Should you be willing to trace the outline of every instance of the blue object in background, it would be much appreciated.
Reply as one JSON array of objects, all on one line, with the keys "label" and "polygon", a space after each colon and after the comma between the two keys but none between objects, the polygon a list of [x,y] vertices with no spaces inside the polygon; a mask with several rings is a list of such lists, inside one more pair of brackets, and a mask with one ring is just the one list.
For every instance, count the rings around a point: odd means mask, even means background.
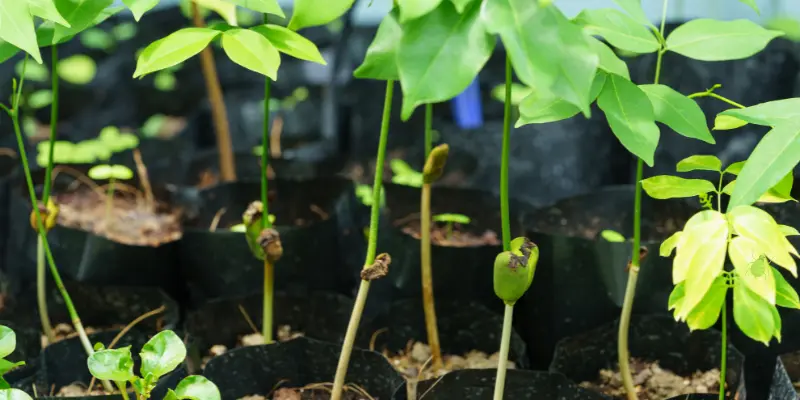
[{"label": "blue object in background", "polygon": [[483,114],[480,89],[477,77],[467,88],[466,90],[451,100],[451,104],[456,125],[461,129],[473,129],[480,128],[483,124]]}]

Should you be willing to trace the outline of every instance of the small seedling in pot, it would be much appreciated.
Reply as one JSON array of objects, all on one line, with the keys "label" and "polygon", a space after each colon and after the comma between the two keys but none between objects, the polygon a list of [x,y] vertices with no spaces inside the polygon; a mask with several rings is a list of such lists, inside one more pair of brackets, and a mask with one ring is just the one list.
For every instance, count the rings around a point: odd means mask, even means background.
[{"label": "small seedling in pot", "polygon": [[[725,213],[722,209],[723,179],[726,174],[740,175],[741,163],[734,163],[723,170],[721,161],[716,156],[700,155],[687,158],[678,163],[678,172],[711,171],[718,175],[717,183],[703,179],[688,179],[668,175],[654,176],[641,182],[646,193],[656,199],[703,197],[713,206],[697,213],[686,222],[683,230],[675,233],[663,242],[660,249],[661,256],[670,257],[675,252],[672,275],[675,287],[670,296],[668,305],[676,320],[686,322],[691,330],[707,329],[714,325],[721,316],[722,337],[720,375],[720,400],[724,396],[727,352],[727,313],[726,300],[728,289],[733,289],[733,314],[735,323],[745,335],[768,346],[772,338],[781,341],[781,319],[776,306],[800,309],[800,299],[795,291],[771,263],[785,269],[797,278],[796,258],[800,255],[785,236],[796,234],[796,229],[778,224],[768,212],[749,205],[729,206]],[[791,187],[791,177],[778,183],[781,187],[770,190],[769,200],[789,200],[788,192],[782,191],[786,186]],[[726,258],[730,260],[733,269],[725,269]],[[716,205],[707,200],[712,194],[716,199]]]},{"label": "small seedling in pot", "polygon": [[497,255],[494,265],[493,280],[495,293],[505,304],[505,310],[500,352],[494,394],[494,400],[502,400],[503,396],[512,328],[513,311],[516,301],[523,296],[532,283],[539,257],[539,247],[525,237],[518,237],[511,241],[509,250]]},{"label": "small seedling in pot", "polygon": [[444,213],[433,216],[433,221],[435,222],[444,223],[446,228],[446,234],[448,239],[452,238],[454,233],[454,224],[467,225],[471,223],[471,218],[467,216],[462,214],[450,213]]},{"label": "small seedling in pot", "polygon": [[[145,400],[149,398],[159,379],[170,373],[183,362],[186,356],[186,347],[179,337],[172,331],[166,330],[155,335],[143,346],[140,352],[141,363],[140,376],[136,376],[130,346],[117,349],[105,349],[101,342],[95,345],[96,352],[88,358],[87,363],[90,373],[97,378],[114,382],[125,400],[129,399],[127,384],[131,384],[137,400]],[[192,375],[183,379],[174,390],[170,388],[164,400],[221,400],[221,394],[215,384],[202,376]]]},{"label": "small seedling in pot", "polygon": [[88,172],[88,176],[94,180],[108,180],[108,187],[106,201],[106,215],[105,213],[106,226],[110,227],[111,219],[111,211],[114,198],[115,181],[120,180],[129,180],[133,178],[134,174],[129,168],[123,165],[114,165],[105,164],[93,166]]},{"label": "small seedling in pot", "polygon": [[416,171],[412,168],[402,159],[392,159],[390,162],[390,167],[393,173],[392,182],[399,185],[421,188],[423,184],[423,173]]}]

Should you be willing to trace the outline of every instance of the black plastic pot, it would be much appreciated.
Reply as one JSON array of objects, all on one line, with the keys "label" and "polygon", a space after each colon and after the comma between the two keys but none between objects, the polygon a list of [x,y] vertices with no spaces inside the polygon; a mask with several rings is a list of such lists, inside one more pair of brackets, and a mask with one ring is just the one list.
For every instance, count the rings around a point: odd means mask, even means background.
[{"label": "black plastic pot", "polygon": [[[442,354],[461,356],[474,349],[488,354],[499,352],[503,317],[490,311],[479,303],[462,300],[456,301],[438,298],[435,303]],[[424,315],[421,300],[406,300],[384,307],[383,312],[370,319],[360,327],[357,343],[361,348],[369,348],[373,342],[376,350],[388,350],[394,353],[405,349],[410,340],[428,343]],[[512,332],[509,356],[509,360],[516,363],[517,368],[525,369],[530,366],[527,355],[525,343],[516,332]],[[386,331],[375,335],[381,329]]]},{"label": "black plastic pot", "polygon": [[[334,378],[337,363],[341,350],[341,346],[305,338],[298,338],[287,342],[269,345],[253,346],[234,350],[212,359],[205,368],[204,375],[218,386],[224,400],[231,400],[254,394],[268,395],[280,387],[294,388],[316,383],[331,383]],[[367,350],[354,349],[351,355],[346,382],[355,384],[367,391],[375,400],[388,400],[404,381],[382,355]]]},{"label": "black plastic pot", "polygon": [[[603,400],[607,397],[581,388],[568,380],[565,376],[556,373],[539,371],[508,370],[504,388],[504,397],[508,399],[528,399],[532,400],[549,399],[590,400]],[[419,382],[416,387],[417,397],[432,400],[447,400],[451,399],[474,400],[486,400],[493,399],[496,371],[489,369],[482,370],[464,370],[447,373],[443,377]],[[394,400],[407,400],[409,388],[404,386],[394,396]]]},{"label": "black plastic pot", "polygon": [[[181,287],[178,277],[177,242],[164,243],[157,247],[122,244],[86,231],[56,225],[49,233],[48,240],[54,259],[64,279],[93,284],[104,285],[152,286],[162,288],[169,294],[177,297],[181,297]],[[10,201],[10,229],[17,234],[11,237],[8,244],[7,260],[11,278],[20,280],[22,287],[27,287],[35,281],[36,252],[37,234],[30,227],[29,216],[31,209],[27,188],[23,178],[19,177],[15,182]],[[67,189],[74,180],[65,174],[60,174],[54,183],[53,193]],[[44,171],[33,171],[34,183],[37,187],[37,196],[41,196]],[[170,200],[154,187],[156,198]],[[80,169],[84,174],[87,169]]]},{"label": "black plastic pot", "polygon": [[38,356],[41,350],[41,338],[38,330],[26,327],[15,322],[2,320],[0,324],[9,327],[15,332],[16,338],[16,347],[14,351],[4,359],[14,362],[24,361],[25,365],[17,368],[5,374],[3,377],[13,388],[22,388],[27,384],[32,382],[38,370]]},{"label": "black plastic pot", "polygon": [[[691,332],[684,324],[677,323],[669,315],[650,315],[646,316],[634,316],[631,321],[629,333],[629,349],[631,357],[651,361],[659,361],[661,367],[681,375],[718,368],[720,364],[720,350],[721,336],[718,331],[708,330]],[[617,340],[618,324],[615,322],[584,333],[564,339],[557,344],[549,371],[562,373],[574,382],[593,381],[598,378],[600,370],[604,368],[616,369],[617,363]],[[729,343],[728,349],[726,382],[728,392],[733,393],[741,391],[744,385],[742,373],[745,357]]]},{"label": "black plastic pot", "polygon": [[[42,351],[39,370],[35,383],[37,393],[57,393],[63,387],[75,383],[81,383],[86,387],[92,379],[87,366],[87,356],[78,338],[74,337],[60,341],[49,346]],[[115,346],[115,348],[130,346],[135,365],[133,371],[139,371],[140,365],[139,350],[149,340],[149,336],[135,327],[123,336]],[[162,378],[156,388],[152,393],[152,398],[156,399],[165,397],[168,388],[174,388],[181,378],[185,376],[185,372],[180,368]],[[112,330],[89,335],[89,339],[92,344],[100,342],[107,346],[120,331]],[[87,396],[84,398],[97,399],[120,399],[122,396]],[[24,389],[32,395],[31,388]],[[47,399],[50,397],[44,396],[36,399]]]},{"label": "black plastic pot", "polygon": [[[185,327],[188,339],[190,357],[189,370],[196,373],[200,371],[202,359],[213,345],[222,345],[229,349],[234,349],[240,337],[255,333],[240,309],[241,306],[258,329],[262,326],[263,296],[258,295],[228,299],[221,299],[213,301],[188,314]],[[285,292],[275,293],[273,308],[273,326],[275,334],[280,326],[289,325],[293,332],[302,332],[305,337],[336,343],[342,343],[353,306],[353,300],[338,294],[319,292],[290,294]]]},{"label": "black plastic pot", "polygon": [[[474,300],[502,314],[503,304],[494,293],[492,278],[492,266],[497,255],[502,252],[500,200],[492,194],[475,190],[447,188],[435,186],[431,193],[431,216],[443,213],[458,213],[470,217],[472,222],[458,229],[480,237],[488,230],[496,234],[497,243],[466,247],[457,247],[433,245],[431,250],[434,291],[437,298],[450,299]],[[385,184],[384,188],[386,201],[378,242],[378,251],[389,253],[392,259],[388,275],[372,283],[371,299],[380,299],[386,302],[412,298],[421,299],[420,240],[403,231],[411,223],[419,232],[420,189],[396,184]],[[511,223],[512,237],[521,235],[522,230],[520,214],[525,206],[516,201],[511,204]],[[369,209],[362,206],[365,226],[368,226]]]},{"label": "black plastic pot", "polygon": [[[632,236],[634,195],[632,186],[615,186],[559,202],[551,207],[538,210],[525,217],[526,236],[540,247],[540,258],[532,286],[518,303],[517,328],[531,347],[531,355],[535,366],[542,367],[547,364],[555,343],[562,338],[580,333],[618,318],[627,284],[627,267],[632,253],[631,242],[610,242],[598,236],[603,229],[611,229],[621,233],[627,238]],[[657,201],[644,196],[642,207],[642,245],[648,249],[648,256],[643,259],[638,279],[634,311],[638,313],[659,312],[665,311],[668,297],[673,288],[671,276],[671,260],[658,255],[661,241],[683,227],[684,223],[697,209],[689,203],[678,201]]]},{"label": "black plastic pot", "polygon": [[[335,179],[299,182],[281,180],[271,181],[269,188],[276,193],[268,211],[277,217],[275,224],[280,234],[284,253],[275,267],[275,286],[287,290],[328,290],[348,295],[355,286],[358,277],[342,265],[338,243],[339,227],[337,216],[339,204],[346,202],[342,192],[351,186],[347,181]],[[187,224],[181,244],[182,274],[196,305],[210,299],[260,292],[263,284],[263,262],[253,256],[242,233],[229,231],[229,227],[241,223],[243,213],[251,202],[260,199],[260,184],[256,182],[235,182],[216,186],[199,192],[199,213]],[[216,231],[208,231],[212,221],[223,207],[225,211],[219,218]],[[319,207],[315,213],[313,206]]]}]

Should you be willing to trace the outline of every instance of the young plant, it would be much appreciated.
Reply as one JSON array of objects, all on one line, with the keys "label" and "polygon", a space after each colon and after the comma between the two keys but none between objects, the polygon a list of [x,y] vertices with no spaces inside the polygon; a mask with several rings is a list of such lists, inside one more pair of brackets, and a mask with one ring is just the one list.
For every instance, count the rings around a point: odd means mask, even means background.
[{"label": "young plant", "polygon": [[433,216],[433,221],[436,222],[445,223],[447,235],[448,239],[453,237],[454,228],[454,224],[467,225],[471,223],[471,219],[467,216],[462,214],[450,213],[445,213]]},{"label": "young plant", "polygon": [[527,238],[519,237],[511,241],[509,251],[505,251],[497,255],[494,265],[493,280],[495,293],[505,304],[505,309],[498,368],[495,383],[494,400],[503,400],[505,379],[512,329],[513,311],[515,302],[523,296],[532,283],[539,257],[539,248]]},{"label": "young plant", "polygon": [[402,159],[397,158],[390,161],[390,167],[392,171],[392,183],[400,185],[421,188],[423,185],[423,173],[416,171],[412,168]]},{"label": "young plant", "polygon": [[93,166],[88,172],[88,176],[94,180],[108,180],[108,186],[106,202],[105,224],[110,228],[111,220],[111,211],[114,198],[114,185],[116,180],[129,180],[133,178],[133,172],[127,167],[123,165],[114,165],[105,164]]},{"label": "young plant", "polygon": [[[125,400],[129,399],[127,386],[130,382],[137,400],[145,400],[151,398],[151,393],[160,378],[170,373],[183,362],[186,356],[186,347],[179,337],[172,331],[166,330],[155,335],[143,346],[140,352],[141,363],[140,376],[136,376],[130,346],[117,349],[105,349],[102,343],[97,343],[95,347],[97,351],[87,359],[87,365],[90,372],[95,378],[114,382]],[[175,389],[169,390],[165,400],[220,400],[221,396],[219,390],[215,384],[204,377],[196,375],[192,375],[182,379]]]},{"label": "young plant", "polygon": [[[750,205],[729,206],[725,213],[722,209],[722,194],[726,192],[723,182],[726,174],[737,176],[742,172],[742,163],[734,163],[723,169],[721,161],[714,156],[703,155],[690,157],[678,163],[677,172],[710,171],[719,175],[718,183],[703,179],[689,179],[665,175],[648,178],[641,183],[649,196],[660,199],[699,197],[706,210],[700,211],[687,221],[682,231],[677,232],[663,242],[660,249],[661,256],[670,257],[675,252],[672,272],[674,288],[669,299],[669,309],[674,311],[675,320],[686,322],[691,330],[707,329],[714,325],[721,316],[722,337],[720,375],[720,400],[724,399],[727,350],[727,317],[726,297],[729,289],[733,290],[733,314],[735,323],[745,335],[768,346],[772,338],[781,341],[781,321],[777,306],[800,309],[800,298],[773,263],[797,277],[797,267],[793,256],[800,257],[786,237],[798,234],[796,229],[778,224],[769,213]],[[760,198],[769,201],[792,201],[784,187],[791,187],[791,175],[781,186],[772,188],[771,193]],[[726,255],[734,267],[729,270],[725,268]],[[710,195],[716,198],[716,204],[708,199]]]},{"label": "young plant", "polygon": [[0,389],[9,389],[11,385],[2,377],[8,372],[18,367],[26,365],[24,361],[14,362],[4,359],[12,353],[13,353],[16,347],[16,334],[12,329],[4,325],[0,325]]}]

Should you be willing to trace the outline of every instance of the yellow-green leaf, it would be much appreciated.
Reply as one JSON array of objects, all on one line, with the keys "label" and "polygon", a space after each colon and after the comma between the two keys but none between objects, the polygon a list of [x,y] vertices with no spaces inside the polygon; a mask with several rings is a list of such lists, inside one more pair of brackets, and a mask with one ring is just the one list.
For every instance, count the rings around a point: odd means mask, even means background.
[{"label": "yellow-green leaf", "polygon": [[293,6],[294,6],[291,19],[288,26],[289,29],[296,31],[303,28],[325,25],[341,17],[353,4],[355,0],[295,0]]},{"label": "yellow-green leaf", "polygon": [[642,180],[642,187],[649,196],[656,199],[687,198],[701,195],[716,191],[714,185],[709,181],[701,179],[688,179],[666,175],[660,175]]},{"label": "yellow-green leaf", "polygon": [[703,61],[718,61],[735,60],[747,58],[763,50],[771,40],[784,34],[782,32],[768,30],[751,21],[743,19],[728,21],[721,21],[710,19],[694,19],[676,28],[666,39],[666,45],[667,49],[690,58]]},{"label": "yellow-green leaf", "polygon": [[287,54],[298,59],[309,61],[325,65],[327,64],[315,44],[301,35],[293,31],[281,26],[272,24],[266,24],[250,28],[252,30],[266,37],[275,48],[279,51]]},{"label": "yellow-green leaf", "polygon": [[355,70],[353,75],[357,78],[365,79],[388,80],[399,80],[397,68],[397,49],[399,46],[402,30],[398,21],[397,11],[395,9],[385,16],[378,27],[377,31],[373,40],[367,50],[363,63]]},{"label": "yellow-green leaf", "polygon": [[136,21],[139,21],[144,14],[148,11],[154,8],[159,2],[159,0],[123,0],[123,2],[131,11]]},{"label": "yellow-green leaf", "polygon": [[136,70],[134,73],[134,78],[171,67],[180,63],[200,52],[207,47],[209,43],[222,33],[208,28],[184,28],[173,33],[164,38],[152,43],[145,48],[138,57]]},{"label": "yellow-green leaf", "polygon": [[660,122],[668,126],[679,134],[686,137],[700,140],[714,145],[715,141],[707,126],[705,115],[696,102],[666,85],[638,85],[646,93],[652,104],[656,121]]},{"label": "yellow-green leaf", "polygon": [[602,70],[610,74],[615,74],[630,80],[630,76],[628,67],[626,63],[618,57],[610,47],[596,38],[592,37],[589,40],[590,45],[597,55],[598,55],[599,59],[598,69]]},{"label": "yellow-green leaf", "polygon": [[766,102],[741,109],[739,108],[728,109],[719,114],[718,117],[725,117],[754,124],[773,127],[783,123],[797,120],[800,115],[800,98],[791,98]]},{"label": "yellow-green leaf", "polygon": [[668,302],[668,310],[676,310],[680,309],[683,300],[685,296],[685,286],[684,281],[675,285],[669,297]]},{"label": "yellow-green leaf", "polygon": [[285,19],[285,15],[280,6],[277,0],[227,0],[244,8],[264,14],[272,14],[280,17]]},{"label": "yellow-green leaf", "polygon": [[758,208],[750,206],[737,206],[728,213],[735,234],[750,239],[758,244],[761,251],[773,262],[789,271],[796,277],[797,275],[797,269],[795,261],[790,253],[789,248],[793,248],[781,231],[777,224],[770,214]]},{"label": "yellow-green leaf", "polygon": [[627,79],[613,74],[609,74],[597,100],[597,104],[604,113],[613,132],[627,150],[640,158],[651,167],[653,163],[654,155],[660,135],[659,127],[655,124],[655,117],[653,108],[647,95],[637,86]]},{"label": "yellow-green leaf", "polygon": [[[678,312],[678,317],[685,319],[694,307],[700,302],[715,280],[722,272],[727,251],[728,231],[728,223],[722,214],[706,214],[702,212],[697,214],[688,221],[681,237],[673,263],[673,284],[685,280],[686,294],[681,308]],[[705,221],[706,217],[711,220]]]},{"label": "yellow-green leaf", "polygon": [[660,47],[659,42],[651,31],[631,17],[615,9],[610,8],[590,9],[582,11],[574,20],[585,29],[589,34],[602,36],[614,47],[627,51],[640,54],[656,52]]},{"label": "yellow-green leaf", "polygon": [[682,232],[678,231],[673,234],[668,238],[661,243],[659,254],[663,257],[669,257],[677,246],[679,242]]},{"label": "yellow-green leaf", "polygon": [[277,49],[267,38],[256,32],[245,29],[235,28],[222,33],[222,47],[230,59],[240,65],[246,68],[266,76],[273,80],[277,80],[277,74],[280,63],[280,55]]},{"label": "yellow-green leaf", "polygon": [[[524,98],[519,105],[520,118],[515,125],[517,127],[530,124],[538,124],[558,121],[570,118],[580,113],[580,109],[576,106],[548,92],[539,90],[541,91],[534,91]],[[603,88],[607,74],[599,70],[593,84],[590,96],[592,101],[598,96],[601,89]]]},{"label": "yellow-green leaf", "polygon": [[192,0],[201,7],[209,9],[215,12],[225,20],[229,25],[234,26],[238,25],[236,10],[236,5],[225,0]]},{"label": "yellow-green leaf", "polygon": [[738,278],[738,282],[746,285],[753,291],[769,303],[774,305],[776,301],[776,295],[775,280],[772,274],[772,270],[760,246],[754,241],[745,237],[739,236],[732,239],[729,246],[729,256],[733,264]]},{"label": "yellow-green leaf", "polygon": [[747,125],[747,122],[733,116],[720,114],[715,117],[715,121],[714,125],[713,130],[730,130],[738,128]]},{"label": "yellow-green leaf", "polygon": [[721,277],[717,277],[712,284],[701,300],[689,313],[686,318],[686,322],[691,331],[707,329],[713,326],[717,321],[725,300],[728,288],[725,278]]},{"label": "yellow-green leaf", "polygon": [[42,63],[41,55],[36,40],[36,34],[34,28],[34,21],[27,2],[20,0],[15,0],[11,1],[5,0],[0,2],[0,40],[8,43],[30,54],[38,63]]},{"label": "yellow-green leaf", "polygon": [[776,304],[782,307],[789,308],[800,309],[800,297],[795,290],[782,275],[780,271],[773,268],[772,274],[775,280],[776,294]]},{"label": "yellow-green leaf", "polygon": [[58,11],[53,0],[27,0],[30,7],[31,14],[32,14],[46,20],[52,21],[66,27],[70,27],[70,25]]},{"label": "yellow-green leaf", "polygon": [[734,287],[733,314],[736,324],[744,334],[753,339],[768,345],[775,332],[775,321],[771,310],[772,306],[745,285],[737,283]]},{"label": "yellow-green leaf", "polygon": [[[418,18],[434,10],[443,0],[397,0],[396,3],[398,5],[400,12],[400,22],[403,23],[413,19]],[[458,12],[464,11],[462,10]]]},{"label": "yellow-green leaf", "polygon": [[716,156],[710,155],[695,155],[686,158],[678,162],[677,167],[677,172],[686,172],[698,170],[702,170],[718,172],[721,171],[722,165],[721,161]]},{"label": "yellow-green leaf", "polygon": [[790,226],[784,225],[779,225],[779,228],[784,235],[785,236],[796,236],[800,235],[800,232],[795,228]]}]

